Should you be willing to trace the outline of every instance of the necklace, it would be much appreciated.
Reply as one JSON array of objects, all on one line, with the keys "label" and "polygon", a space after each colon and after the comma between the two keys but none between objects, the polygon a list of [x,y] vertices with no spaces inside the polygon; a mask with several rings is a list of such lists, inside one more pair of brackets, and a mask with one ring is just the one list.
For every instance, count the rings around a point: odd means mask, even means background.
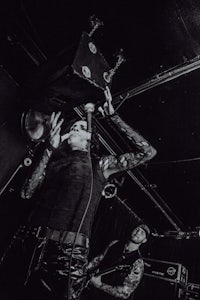
[{"label": "necklace", "polygon": [[72,148],[72,151],[77,150],[81,151],[88,152],[86,148],[83,148],[75,146],[75,147]]}]

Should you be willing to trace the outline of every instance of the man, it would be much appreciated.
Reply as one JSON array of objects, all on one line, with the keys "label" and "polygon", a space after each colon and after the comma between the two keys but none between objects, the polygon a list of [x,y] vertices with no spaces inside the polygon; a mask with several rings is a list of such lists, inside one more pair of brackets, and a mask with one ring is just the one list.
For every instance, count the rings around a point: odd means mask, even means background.
[{"label": "man", "polygon": [[104,275],[94,275],[89,282],[92,287],[88,294],[88,297],[85,296],[86,299],[92,299],[99,300],[97,299],[109,300],[118,298],[123,299],[130,299],[134,296],[134,292],[139,284],[142,278],[144,270],[144,264],[143,260],[139,251],[140,246],[146,242],[149,235],[150,231],[147,225],[141,224],[132,231],[130,236],[127,242],[117,241],[113,241],[106,249],[104,253],[94,258],[89,264],[87,268],[88,272],[93,270],[99,268],[98,272],[106,274]]},{"label": "man", "polygon": [[[22,299],[22,290],[20,286],[25,285],[27,293],[23,299],[29,299],[40,297],[44,299],[79,299],[81,288],[83,284],[83,275],[86,267],[89,248],[89,239],[94,216],[100,200],[103,188],[110,175],[130,169],[151,159],[156,154],[156,150],[138,133],[130,127],[115,113],[111,103],[112,97],[108,87],[105,91],[106,103],[104,107],[105,112],[116,126],[133,142],[137,150],[132,153],[125,153],[118,157],[111,155],[104,156],[99,159],[92,159],[90,151],[91,133],[87,131],[87,123],[82,120],[75,122],[64,136],[60,134],[63,121],[60,117],[60,113],[53,113],[51,117],[51,128],[49,140],[42,156],[31,176],[26,181],[22,190],[22,198],[31,199],[34,206],[26,225],[21,227],[13,239],[8,252],[2,260],[1,268],[8,271],[8,278],[11,274],[8,270],[9,254],[11,252],[10,265],[13,261],[12,270],[20,271],[13,265],[23,257],[24,268],[20,267],[21,274],[15,276],[9,283],[15,284],[13,291],[17,290],[21,297],[16,298],[17,292],[14,299]],[[9,284],[4,272],[3,271],[4,287]],[[59,149],[66,145],[66,151],[58,155]],[[19,254],[19,260],[15,258],[14,251]]]}]

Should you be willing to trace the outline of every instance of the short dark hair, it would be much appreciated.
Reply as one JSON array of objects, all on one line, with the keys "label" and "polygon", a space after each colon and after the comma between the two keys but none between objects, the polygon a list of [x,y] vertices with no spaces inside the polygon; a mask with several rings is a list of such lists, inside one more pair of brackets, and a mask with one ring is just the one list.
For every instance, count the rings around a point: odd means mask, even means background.
[{"label": "short dark hair", "polygon": [[[93,125],[92,136],[90,143],[91,155],[92,157],[96,159],[100,159],[101,156],[100,151],[100,143],[97,132],[97,129],[95,125]],[[54,154],[55,159],[56,158],[62,156],[62,153],[65,157],[67,151],[71,150],[70,145],[69,147],[68,143],[66,139],[57,149]],[[76,117],[67,122],[63,127],[64,127],[61,134],[62,135],[68,132],[73,124],[78,121],[82,121],[80,120],[86,121],[86,119],[80,119],[80,117],[76,116]]]},{"label": "short dark hair", "polygon": [[138,228],[138,227],[143,229],[144,230],[146,234],[146,238],[148,239],[148,238],[151,234],[150,228],[145,224],[143,224],[145,223],[139,224],[135,227]]}]

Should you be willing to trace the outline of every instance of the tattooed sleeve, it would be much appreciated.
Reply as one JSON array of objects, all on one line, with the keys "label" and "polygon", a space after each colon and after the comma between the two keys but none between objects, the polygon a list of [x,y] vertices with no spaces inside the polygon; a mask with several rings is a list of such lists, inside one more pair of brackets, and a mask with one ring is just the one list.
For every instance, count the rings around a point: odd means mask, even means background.
[{"label": "tattooed sleeve", "polygon": [[156,154],[157,153],[154,147],[150,145],[148,141],[141,135],[131,127],[124,122],[119,116],[115,114],[116,115],[110,116],[110,118],[120,131],[124,133],[131,142],[135,145],[137,150],[133,152],[123,154],[118,157],[112,156],[114,155],[109,155],[102,158],[100,162],[100,166],[102,167],[103,171],[108,170],[110,170],[110,175],[119,172],[126,170],[129,170],[153,158]]},{"label": "tattooed sleeve", "polygon": [[119,116],[120,115],[114,114],[116,115],[110,116],[110,118],[120,131],[124,133],[129,140],[135,145],[138,150],[138,153],[135,158],[135,164],[139,163],[138,162],[138,161],[143,162],[149,159],[150,159],[156,155],[156,151],[145,138],[130,126],[123,121]]},{"label": "tattooed sleeve", "polygon": [[24,199],[29,199],[32,197],[34,193],[39,187],[42,183],[44,179],[46,172],[46,167],[51,156],[53,150],[45,149],[42,158],[37,166],[29,178],[27,178],[22,188],[21,193],[21,197]]},{"label": "tattooed sleeve", "polygon": [[142,259],[140,257],[139,259],[135,261],[132,268],[130,272],[126,277],[122,286],[112,286],[108,284],[102,283],[102,285],[98,288],[101,290],[111,295],[121,299],[127,299],[135,290],[139,284],[142,278],[144,270],[144,263]]}]

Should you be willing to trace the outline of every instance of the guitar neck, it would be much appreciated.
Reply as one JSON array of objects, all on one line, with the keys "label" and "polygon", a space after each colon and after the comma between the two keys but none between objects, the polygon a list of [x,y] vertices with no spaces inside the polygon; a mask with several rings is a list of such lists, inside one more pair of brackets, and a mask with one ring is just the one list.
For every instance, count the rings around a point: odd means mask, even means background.
[{"label": "guitar neck", "polygon": [[117,269],[117,267],[112,267],[99,271],[93,275],[96,276],[105,275],[116,271]]}]

